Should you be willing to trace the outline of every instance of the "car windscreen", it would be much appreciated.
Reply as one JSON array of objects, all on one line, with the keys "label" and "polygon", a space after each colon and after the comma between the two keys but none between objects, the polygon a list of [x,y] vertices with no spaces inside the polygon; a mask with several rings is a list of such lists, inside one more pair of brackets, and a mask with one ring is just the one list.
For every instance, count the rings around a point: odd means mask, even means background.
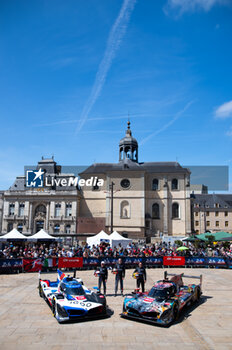
[{"label": "car windscreen", "polygon": [[170,296],[170,288],[159,288],[153,287],[148,294],[148,296],[149,296],[153,298],[168,298],[166,297]]},{"label": "car windscreen", "polygon": [[64,285],[63,287],[62,285],[62,289],[64,293],[71,295],[75,295],[79,296],[80,295],[84,295],[85,293],[83,288],[81,287],[83,286],[68,286]]}]

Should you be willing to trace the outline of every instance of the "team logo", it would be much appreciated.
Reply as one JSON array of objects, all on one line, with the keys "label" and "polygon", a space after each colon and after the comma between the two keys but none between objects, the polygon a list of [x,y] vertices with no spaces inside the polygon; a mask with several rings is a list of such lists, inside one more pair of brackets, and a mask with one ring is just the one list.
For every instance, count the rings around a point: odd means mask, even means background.
[{"label": "team logo", "polygon": [[38,170],[27,170],[26,173],[26,187],[35,188],[40,188],[44,186],[44,170],[43,172],[41,168]]}]

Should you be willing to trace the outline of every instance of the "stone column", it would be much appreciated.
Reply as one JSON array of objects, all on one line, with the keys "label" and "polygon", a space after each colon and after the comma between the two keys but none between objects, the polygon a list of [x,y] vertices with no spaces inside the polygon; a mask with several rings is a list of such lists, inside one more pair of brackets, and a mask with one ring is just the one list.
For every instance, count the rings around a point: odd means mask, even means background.
[{"label": "stone column", "polygon": [[166,178],[164,178],[163,195],[163,202],[164,206],[163,215],[163,233],[164,235],[168,235],[169,231],[168,233],[169,227],[168,228],[169,217],[169,210],[168,205],[169,207],[168,194],[168,183]]},{"label": "stone column", "polygon": [[0,208],[0,234],[2,232],[2,228],[3,218],[3,210],[4,209]]},{"label": "stone column", "polygon": [[45,228],[48,233],[49,230],[49,222],[50,208],[50,203],[47,203],[46,208],[46,224]]},{"label": "stone column", "polygon": [[191,234],[191,204],[190,193],[190,189],[189,182],[190,182],[188,177],[186,177],[185,182],[185,232],[187,235]]},{"label": "stone column", "polygon": [[18,218],[19,212],[19,201],[15,201],[15,213],[14,211],[15,216],[17,216]]},{"label": "stone column", "polygon": [[[70,229],[71,231],[69,232],[77,234],[77,225],[79,214],[80,202],[80,198],[78,197],[76,202],[74,201],[70,202],[72,203],[72,214],[71,218],[74,219],[74,220],[71,225]],[[73,230],[72,228],[73,226]]]},{"label": "stone column", "polygon": [[29,230],[32,234],[33,232],[32,233],[33,228],[33,218],[32,216],[33,206],[31,202],[29,205]]},{"label": "stone column", "polygon": [[109,176],[107,176],[106,181],[106,186],[107,190],[106,195],[106,209],[105,220],[105,224],[108,228],[109,230],[110,226],[110,220],[111,216],[110,209],[111,205],[110,207],[110,199],[111,201],[109,190],[109,185],[111,180]]}]

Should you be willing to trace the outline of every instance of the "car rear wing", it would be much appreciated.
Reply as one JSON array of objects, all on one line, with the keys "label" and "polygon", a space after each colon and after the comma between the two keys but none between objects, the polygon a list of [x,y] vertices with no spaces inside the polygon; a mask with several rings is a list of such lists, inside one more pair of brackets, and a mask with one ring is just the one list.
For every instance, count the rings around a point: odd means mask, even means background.
[{"label": "car rear wing", "polygon": [[[49,274],[53,273],[57,273],[57,271],[51,271],[53,272],[49,271],[51,272],[44,271],[43,273],[40,269],[40,271],[38,271],[38,279],[41,280],[41,274],[46,274],[51,273]],[[74,271],[70,271],[73,272],[73,278],[75,278],[79,279],[79,277],[76,277],[76,268]],[[70,274],[68,273],[66,274],[65,272],[66,276],[66,277],[70,277]]]},{"label": "car rear wing", "polygon": [[178,276],[182,278],[182,277],[195,279],[199,279],[200,281],[200,286],[202,286],[202,282],[203,278],[202,274],[199,276],[191,275],[187,275],[183,273],[178,275],[179,274],[168,273],[166,270],[164,273],[164,278],[165,280],[168,279],[168,276],[172,276],[173,277]]}]

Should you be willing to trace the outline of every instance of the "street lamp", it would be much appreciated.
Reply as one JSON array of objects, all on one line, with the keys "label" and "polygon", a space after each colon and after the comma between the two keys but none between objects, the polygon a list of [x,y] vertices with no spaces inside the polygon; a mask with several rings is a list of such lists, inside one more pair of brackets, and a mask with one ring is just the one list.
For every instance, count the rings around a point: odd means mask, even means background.
[{"label": "street lamp", "polygon": [[109,188],[111,195],[111,234],[113,231],[113,190],[115,183],[112,181],[109,186]]}]

